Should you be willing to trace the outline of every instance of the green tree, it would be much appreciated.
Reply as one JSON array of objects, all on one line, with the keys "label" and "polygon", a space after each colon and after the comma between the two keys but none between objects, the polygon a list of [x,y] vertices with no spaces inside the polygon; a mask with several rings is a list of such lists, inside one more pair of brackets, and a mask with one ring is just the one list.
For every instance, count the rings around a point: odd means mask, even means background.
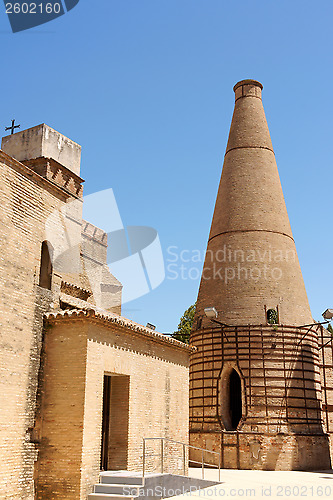
[{"label": "green tree", "polygon": [[333,335],[333,329],[330,323],[327,328],[328,332],[332,335]]},{"label": "green tree", "polygon": [[196,303],[187,309],[184,313],[180,320],[177,331],[172,334],[172,337],[182,342],[189,344],[191,330],[196,309]]}]

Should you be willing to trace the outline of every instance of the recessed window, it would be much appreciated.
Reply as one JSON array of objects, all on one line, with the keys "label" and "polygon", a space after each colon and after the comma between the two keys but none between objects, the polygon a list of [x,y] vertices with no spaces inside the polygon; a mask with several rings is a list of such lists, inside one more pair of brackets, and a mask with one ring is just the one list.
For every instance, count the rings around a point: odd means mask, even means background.
[{"label": "recessed window", "polygon": [[41,254],[40,269],[39,286],[47,289],[51,290],[52,280],[52,275],[53,269],[52,262],[53,250],[52,246],[49,242],[45,241],[42,243]]},{"label": "recessed window", "polygon": [[279,320],[278,315],[278,311],[275,309],[268,309],[266,313],[267,319],[267,323],[273,325],[278,324]]}]

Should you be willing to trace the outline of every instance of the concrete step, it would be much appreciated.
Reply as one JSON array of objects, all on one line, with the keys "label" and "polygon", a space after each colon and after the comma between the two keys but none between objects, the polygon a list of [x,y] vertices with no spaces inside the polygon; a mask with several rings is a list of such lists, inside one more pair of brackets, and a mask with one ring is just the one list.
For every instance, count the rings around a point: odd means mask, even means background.
[{"label": "concrete step", "polygon": [[113,484],[130,485],[143,486],[143,478],[139,476],[116,475],[106,473],[101,473],[100,476],[100,482],[104,484]]},{"label": "concrete step", "polygon": [[95,485],[94,490],[95,493],[114,494],[124,496],[128,495],[139,496],[139,491],[142,487],[141,485],[127,484],[121,484],[101,483]]}]

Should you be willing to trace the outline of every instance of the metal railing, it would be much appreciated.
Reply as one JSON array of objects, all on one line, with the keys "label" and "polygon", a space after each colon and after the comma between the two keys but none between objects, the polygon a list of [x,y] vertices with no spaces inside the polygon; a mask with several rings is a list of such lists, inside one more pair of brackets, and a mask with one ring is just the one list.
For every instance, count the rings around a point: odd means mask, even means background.
[{"label": "metal railing", "polygon": [[[156,456],[160,456],[161,460],[161,473],[164,474],[164,452],[165,448],[164,443],[166,442],[175,444],[183,446],[182,447],[183,476],[186,476],[186,449],[193,449],[201,451],[201,460],[202,461],[198,462],[191,460],[192,463],[201,464],[202,474],[202,478],[204,480],[205,466],[218,469],[218,481],[220,481],[221,459],[220,453],[206,449],[201,448],[166,438],[143,438],[143,477],[145,477],[146,459],[146,441],[160,441],[160,452]],[[218,465],[206,463],[204,461],[204,453],[209,453],[218,456]]]}]

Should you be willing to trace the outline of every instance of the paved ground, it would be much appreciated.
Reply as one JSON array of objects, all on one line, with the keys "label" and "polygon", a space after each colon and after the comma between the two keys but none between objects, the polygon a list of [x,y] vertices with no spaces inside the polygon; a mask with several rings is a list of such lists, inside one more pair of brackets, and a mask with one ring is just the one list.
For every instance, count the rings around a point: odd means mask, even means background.
[{"label": "paved ground", "polygon": [[[193,496],[193,500],[200,500],[219,499],[228,497],[241,498],[254,498],[276,500],[283,498],[296,499],[314,499],[329,500],[333,499],[333,471],[316,472],[278,471],[260,471],[223,469],[221,472],[221,484],[201,490],[174,497],[174,498],[186,500]],[[217,470],[205,469],[205,479],[214,480],[218,479]],[[202,473],[201,469],[190,468],[190,474],[194,477],[202,477]]]}]

